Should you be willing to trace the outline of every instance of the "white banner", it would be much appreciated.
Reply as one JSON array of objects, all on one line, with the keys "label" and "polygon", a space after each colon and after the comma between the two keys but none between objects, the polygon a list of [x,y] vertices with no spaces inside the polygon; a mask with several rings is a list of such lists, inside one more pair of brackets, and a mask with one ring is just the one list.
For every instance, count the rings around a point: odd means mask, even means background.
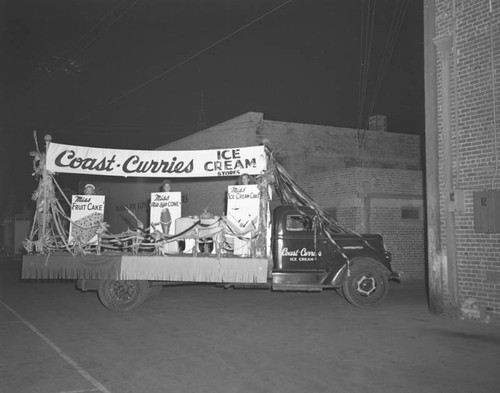
[{"label": "white banner", "polygon": [[99,229],[99,225],[103,222],[104,215],[105,197],[104,195],[73,195],[72,197],[70,229],[68,242],[72,244],[76,241],[80,242],[83,244],[97,244],[97,230]]},{"label": "white banner", "polygon": [[179,151],[164,151],[160,150],[144,151],[97,148],[50,143],[47,153],[46,166],[49,171],[55,173],[68,173],[94,175],[174,178],[175,177],[205,177],[238,176],[242,174],[257,175],[266,169],[267,163],[264,146],[260,146],[207,150]]},{"label": "white banner", "polygon": [[156,230],[164,234],[171,235],[175,234],[175,220],[181,217],[181,213],[182,201],[181,192],[159,192],[155,193],[151,193],[150,214],[150,220],[151,232]]}]

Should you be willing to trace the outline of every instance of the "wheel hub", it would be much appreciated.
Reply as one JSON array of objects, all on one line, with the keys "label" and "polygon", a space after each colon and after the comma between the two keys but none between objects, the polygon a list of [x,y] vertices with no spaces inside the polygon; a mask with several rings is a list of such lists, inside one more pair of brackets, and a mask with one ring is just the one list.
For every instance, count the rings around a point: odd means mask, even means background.
[{"label": "wheel hub", "polygon": [[370,275],[361,275],[357,281],[356,282],[356,289],[359,294],[364,297],[368,297],[372,295],[376,290],[377,288],[376,281],[374,277]]},{"label": "wheel hub", "polygon": [[116,281],[111,289],[111,291],[116,299],[121,301],[125,301],[130,300],[135,290],[135,287],[133,283],[127,282],[120,282]]}]

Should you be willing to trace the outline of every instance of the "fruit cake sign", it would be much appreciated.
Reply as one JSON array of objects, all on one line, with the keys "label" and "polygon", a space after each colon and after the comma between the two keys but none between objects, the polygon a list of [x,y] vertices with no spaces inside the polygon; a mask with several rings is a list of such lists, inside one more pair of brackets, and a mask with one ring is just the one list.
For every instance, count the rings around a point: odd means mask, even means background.
[{"label": "fruit cake sign", "polygon": [[74,244],[78,242],[82,244],[97,244],[97,232],[104,218],[105,196],[103,195],[73,195],[71,207],[71,217],[69,239],[68,238],[70,244]]}]

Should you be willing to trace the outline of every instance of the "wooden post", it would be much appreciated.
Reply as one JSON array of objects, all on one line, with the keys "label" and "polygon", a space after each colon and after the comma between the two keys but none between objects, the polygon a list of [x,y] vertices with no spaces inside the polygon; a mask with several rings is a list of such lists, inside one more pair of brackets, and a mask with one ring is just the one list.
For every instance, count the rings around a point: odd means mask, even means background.
[{"label": "wooden post", "polygon": [[260,191],[259,212],[259,228],[256,229],[259,235],[256,241],[255,248],[253,256],[259,258],[268,257],[267,252],[267,239],[268,217],[268,209],[269,199],[268,190],[269,184],[268,184],[267,178],[260,177],[258,185]]},{"label": "wooden post", "polygon": [[443,274],[443,268],[441,244],[440,223],[439,166],[438,141],[437,101],[436,56],[433,41],[435,34],[435,0],[424,0],[424,61],[425,83],[425,137],[426,189],[427,242],[428,289],[429,307],[431,312],[438,315],[444,313]]},{"label": "wooden post", "polygon": [[[48,236],[48,229],[49,227],[47,222],[49,213],[49,209],[48,186],[48,182],[50,181],[46,167],[46,157],[43,163],[42,182],[42,193],[41,197],[42,199],[41,204],[42,212],[41,210],[42,226],[41,237],[42,241],[46,241]],[[44,138],[45,142],[45,152],[47,152],[52,139],[51,135],[47,134]]]}]

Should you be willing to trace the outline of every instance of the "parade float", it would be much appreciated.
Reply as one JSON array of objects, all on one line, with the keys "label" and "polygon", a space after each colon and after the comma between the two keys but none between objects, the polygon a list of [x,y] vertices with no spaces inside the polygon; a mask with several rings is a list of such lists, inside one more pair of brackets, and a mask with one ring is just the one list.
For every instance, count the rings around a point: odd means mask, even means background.
[{"label": "parade float", "polygon": [[[265,146],[186,151],[151,151],[96,148],[53,143],[50,136],[45,136],[45,152],[33,151],[33,167],[38,186],[33,194],[36,210],[30,235],[24,242],[26,252],[22,264],[22,279],[74,279],[81,290],[97,290],[102,303],[111,310],[122,311],[133,309],[165,285],[184,283],[215,283],[227,286],[254,286],[279,290],[319,291],[325,288],[341,288],[349,301],[356,305],[374,304],[383,300],[387,294],[389,279],[398,277],[390,265],[390,254],[385,250],[382,235],[359,235],[332,219],[298,186]],[[60,174],[170,178],[234,177],[245,174],[254,178],[256,184],[241,184],[229,186],[227,192],[227,212],[218,217],[205,210],[197,216],[182,216],[179,192],[152,193],[150,200],[150,223],[144,223],[127,210],[137,225],[121,233],[114,233],[104,219],[106,195],[65,195],[56,178]],[[283,203],[271,221],[269,204],[273,192]]]}]

